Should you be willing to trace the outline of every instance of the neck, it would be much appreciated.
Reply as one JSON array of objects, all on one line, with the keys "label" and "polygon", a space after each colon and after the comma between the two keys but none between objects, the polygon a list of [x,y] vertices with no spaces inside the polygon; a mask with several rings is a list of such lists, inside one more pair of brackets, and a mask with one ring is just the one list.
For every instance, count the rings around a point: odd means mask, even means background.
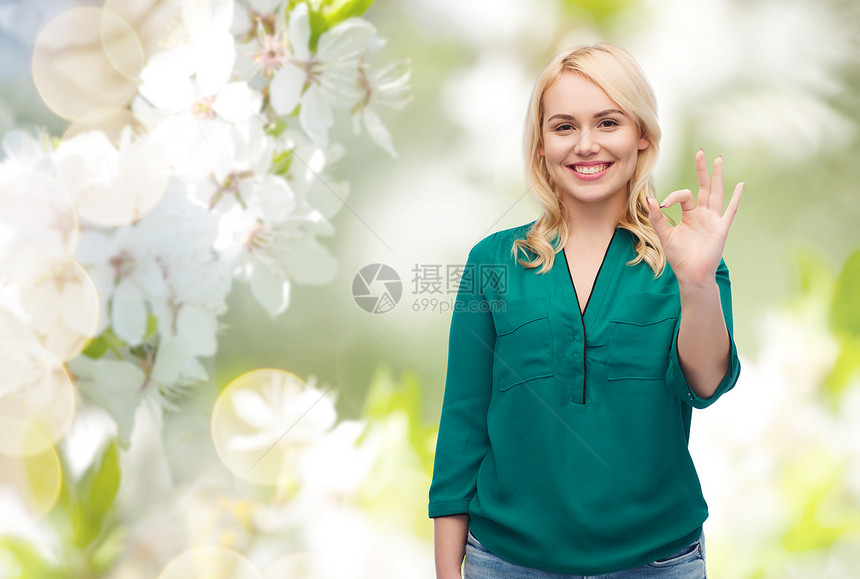
[{"label": "neck", "polygon": [[566,204],[567,209],[565,217],[568,227],[568,240],[589,241],[605,240],[613,234],[625,209],[626,199],[621,197],[618,204],[614,199],[610,202],[599,204],[568,202]]}]

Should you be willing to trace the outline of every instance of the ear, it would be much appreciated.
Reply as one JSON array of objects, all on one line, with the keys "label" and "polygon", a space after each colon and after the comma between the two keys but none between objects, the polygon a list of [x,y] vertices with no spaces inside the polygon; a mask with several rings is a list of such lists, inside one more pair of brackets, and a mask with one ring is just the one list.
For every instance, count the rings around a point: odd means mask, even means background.
[{"label": "ear", "polygon": [[643,137],[639,140],[638,146],[638,150],[642,151],[646,149],[650,146],[650,142],[647,138]]},{"label": "ear", "polygon": [[545,155],[544,146],[541,144],[538,149],[538,152],[539,156],[544,157]]}]

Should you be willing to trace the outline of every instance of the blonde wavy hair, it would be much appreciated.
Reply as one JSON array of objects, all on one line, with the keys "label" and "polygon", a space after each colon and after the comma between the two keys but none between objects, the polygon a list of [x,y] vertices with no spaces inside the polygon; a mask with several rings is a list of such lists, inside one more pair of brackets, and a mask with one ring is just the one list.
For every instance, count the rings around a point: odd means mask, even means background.
[{"label": "blonde wavy hair", "polygon": [[[632,232],[637,240],[635,250],[638,256],[629,262],[630,266],[645,260],[658,278],[665,268],[666,259],[658,237],[649,220],[646,198],[653,195],[652,171],[658,158],[661,133],[658,123],[656,97],[640,66],[626,50],[604,42],[592,45],[575,47],[556,56],[542,71],[533,90],[524,126],[523,149],[527,181],[536,200],[543,208],[542,214],[528,232],[526,238],[515,240],[511,251],[515,260],[521,251],[526,259],[518,259],[519,263],[528,268],[540,267],[539,273],[545,273],[552,268],[556,254],[563,248],[569,233],[561,197],[553,188],[547,168],[539,151],[543,145],[542,132],[544,117],[543,97],[546,91],[563,73],[572,72],[583,75],[603,90],[638,127],[641,137],[645,137],[651,145],[639,152],[635,168],[628,185],[628,202],[624,213],[619,221],[619,226]],[[536,256],[528,261],[530,252]]]}]

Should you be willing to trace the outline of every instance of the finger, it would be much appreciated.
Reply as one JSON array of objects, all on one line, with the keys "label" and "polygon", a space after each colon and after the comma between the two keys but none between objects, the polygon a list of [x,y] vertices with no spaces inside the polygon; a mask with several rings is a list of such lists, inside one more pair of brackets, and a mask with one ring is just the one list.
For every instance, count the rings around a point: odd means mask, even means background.
[{"label": "finger", "polygon": [[660,209],[661,205],[658,205],[657,200],[651,197],[647,197],[646,200],[649,212],[649,218],[661,242],[664,243],[670,233],[671,227]]},{"label": "finger", "polygon": [[696,208],[696,202],[694,201],[692,191],[688,189],[673,192],[668,195],[659,206],[661,208],[665,208],[673,205],[677,203],[680,203],[682,211],[683,212],[692,210]]},{"label": "finger", "polygon": [[705,155],[703,149],[700,148],[696,154],[696,169],[699,188],[698,195],[698,204],[705,207],[709,207],[707,201],[710,191],[711,182],[705,161]]},{"label": "finger", "polygon": [[718,156],[714,161],[713,172],[713,177],[710,190],[711,192],[707,207],[716,212],[719,216],[723,211],[723,160],[722,156]]},{"label": "finger", "polygon": [[727,219],[727,227],[730,226],[737,212],[745,184],[745,182],[740,182],[735,188],[725,213],[724,219]]}]

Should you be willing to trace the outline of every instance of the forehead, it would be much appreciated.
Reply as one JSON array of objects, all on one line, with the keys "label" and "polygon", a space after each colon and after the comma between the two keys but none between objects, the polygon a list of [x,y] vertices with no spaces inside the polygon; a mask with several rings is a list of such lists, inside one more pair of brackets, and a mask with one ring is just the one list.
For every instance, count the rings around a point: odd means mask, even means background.
[{"label": "forehead", "polygon": [[573,72],[563,72],[545,91],[543,97],[543,107],[546,118],[557,113],[569,114],[575,117],[586,116],[590,117],[593,113],[609,109],[621,109],[618,105],[596,84],[584,76]]}]

